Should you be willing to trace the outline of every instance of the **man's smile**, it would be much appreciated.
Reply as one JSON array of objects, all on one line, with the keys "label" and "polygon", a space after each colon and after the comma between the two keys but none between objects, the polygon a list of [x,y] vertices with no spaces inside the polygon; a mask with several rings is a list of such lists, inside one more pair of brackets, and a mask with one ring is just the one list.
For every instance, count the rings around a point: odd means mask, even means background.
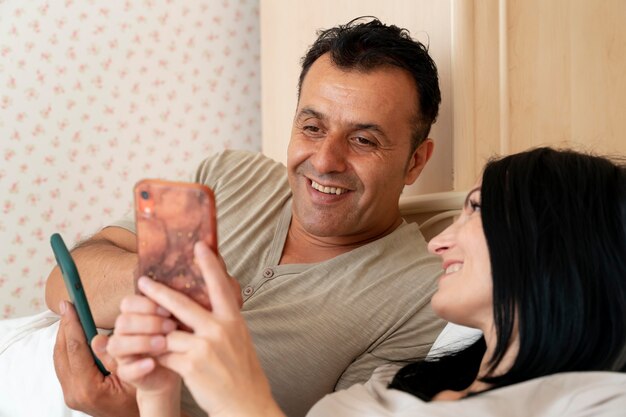
[{"label": "man's smile", "polygon": [[318,183],[312,180],[311,181],[311,187],[318,191],[327,194],[333,194],[340,195],[349,191],[350,190],[348,190],[344,188],[331,186],[325,186]]}]

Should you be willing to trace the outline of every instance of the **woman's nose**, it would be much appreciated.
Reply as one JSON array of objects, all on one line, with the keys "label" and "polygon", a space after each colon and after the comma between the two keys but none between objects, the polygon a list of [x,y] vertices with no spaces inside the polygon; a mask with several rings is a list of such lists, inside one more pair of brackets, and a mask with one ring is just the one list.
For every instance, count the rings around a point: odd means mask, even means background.
[{"label": "woman's nose", "polygon": [[431,239],[428,244],[428,249],[430,253],[437,255],[441,255],[452,247],[454,243],[453,237],[455,224],[452,224],[447,228],[443,231]]}]

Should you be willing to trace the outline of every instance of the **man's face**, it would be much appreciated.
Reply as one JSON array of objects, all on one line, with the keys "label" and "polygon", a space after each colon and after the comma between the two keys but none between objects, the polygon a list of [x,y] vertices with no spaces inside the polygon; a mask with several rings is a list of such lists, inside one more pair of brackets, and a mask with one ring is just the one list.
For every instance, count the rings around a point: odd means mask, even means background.
[{"label": "man's face", "polygon": [[349,237],[359,241],[377,237],[390,231],[400,223],[398,200],[404,185],[413,183],[430,156],[433,142],[428,140],[410,155],[412,128],[416,112],[417,94],[414,82],[408,73],[398,68],[386,67],[367,72],[345,71],[333,65],[327,55],[322,55],[310,68],[303,82],[288,151],[288,176],[293,195],[293,217],[309,234],[320,237]]}]

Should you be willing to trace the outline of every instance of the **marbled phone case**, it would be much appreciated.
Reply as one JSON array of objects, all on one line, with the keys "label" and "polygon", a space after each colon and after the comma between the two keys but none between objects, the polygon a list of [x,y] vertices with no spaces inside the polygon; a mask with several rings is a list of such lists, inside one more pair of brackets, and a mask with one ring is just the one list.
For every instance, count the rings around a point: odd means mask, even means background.
[{"label": "marbled phone case", "polygon": [[134,188],[136,225],[138,248],[138,277],[144,275],[163,283],[189,296],[205,307],[211,308],[205,283],[199,268],[195,263],[193,249],[196,242],[201,239],[217,254],[217,237],[214,195],[211,189],[203,185],[192,183],[171,182],[148,179],[138,182]]}]

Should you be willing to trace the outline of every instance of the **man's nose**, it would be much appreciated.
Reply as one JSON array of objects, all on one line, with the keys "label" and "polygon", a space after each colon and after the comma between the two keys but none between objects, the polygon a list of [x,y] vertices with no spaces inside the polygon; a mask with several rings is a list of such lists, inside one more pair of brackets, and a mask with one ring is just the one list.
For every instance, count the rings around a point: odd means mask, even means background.
[{"label": "man's nose", "polygon": [[329,134],[324,139],[319,142],[315,153],[311,159],[312,164],[318,173],[323,174],[338,172],[343,172],[346,170],[347,162],[347,158],[349,150],[347,141],[342,136]]}]

